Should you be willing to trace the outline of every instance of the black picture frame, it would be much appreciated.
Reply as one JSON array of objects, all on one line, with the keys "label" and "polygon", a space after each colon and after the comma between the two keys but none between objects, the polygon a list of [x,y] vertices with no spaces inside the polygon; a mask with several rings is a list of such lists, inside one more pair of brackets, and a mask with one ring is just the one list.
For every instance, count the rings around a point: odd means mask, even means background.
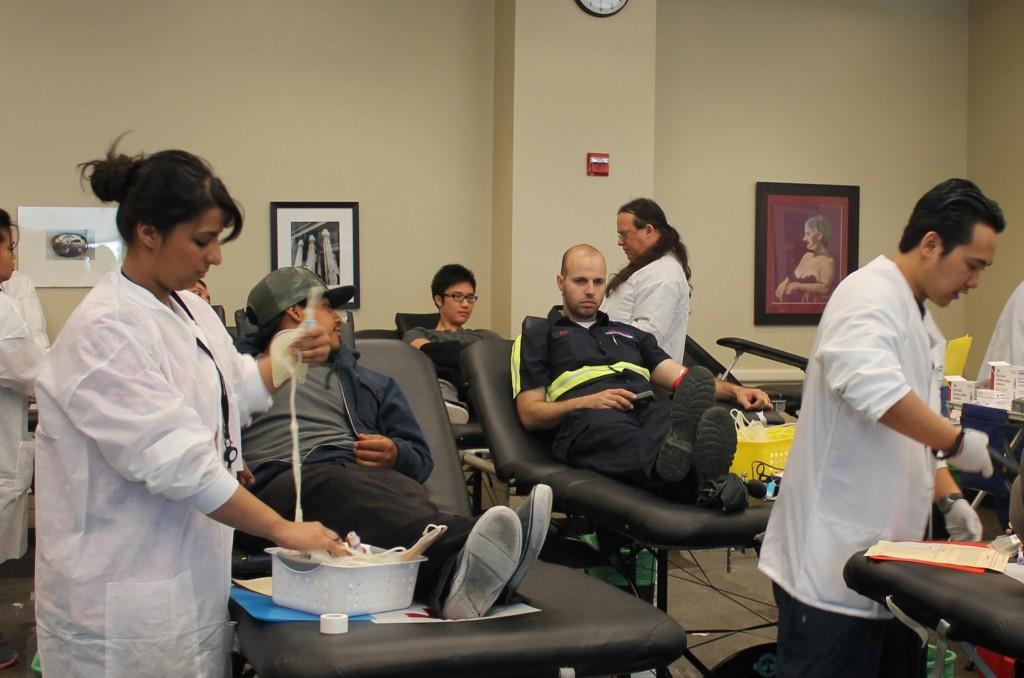
[{"label": "black picture frame", "polygon": [[755,325],[816,325],[835,286],[858,267],[859,233],[859,186],[841,185],[758,182],[756,186],[754,319]]},{"label": "black picture frame", "polygon": [[354,298],[339,308],[358,309],[360,304],[359,259],[359,202],[286,202],[276,201],[270,203],[271,248],[271,270],[296,265],[306,266],[322,277],[331,288],[343,285],[352,285],[356,288]]}]

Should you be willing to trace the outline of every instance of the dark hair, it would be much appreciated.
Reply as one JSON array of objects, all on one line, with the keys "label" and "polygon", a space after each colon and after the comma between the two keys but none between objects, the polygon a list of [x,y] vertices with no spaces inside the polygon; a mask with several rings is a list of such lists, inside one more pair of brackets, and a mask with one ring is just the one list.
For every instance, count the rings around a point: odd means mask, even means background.
[{"label": "dark hair", "polygon": [[646,253],[638,257],[615,274],[607,288],[607,293],[610,294],[621,285],[626,282],[633,273],[670,252],[676,257],[682,267],[688,282],[691,277],[691,272],[688,262],[688,253],[675,228],[670,225],[663,210],[655,201],[645,198],[637,198],[619,208],[618,212],[633,215],[634,228],[640,229],[649,224],[659,231],[660,238]]},{"label": "dark hair", "polygon": [[162,234],[168,233],[179,224],[195,220],[209,209],[218,208],[225,214],[224,225],[232,229],[221,242],[227,242],[239,237],[243,223],[243,215],[221,180],[214,175],[208,162],[183,150],[165,150],[149,156],[142,154],[131,157],[116,152],[120,136],[111,146],[104,158],[83,163],[78,166],[83,180],[88,179],[93,192],[102,202],[119,202],[116,219],[118,230],[126,243],[131,244],[135,238],[135,227],[140,223],[152,225]]},{"label": "dark hair", "polygon": [[973,237],[973,229],[976,223],[986,224],[999,234],[1005,229],[1005,219],[999,204],[985,196],[977,185],[967,179],[951,178],[937,185],[920,198],[915,206],[899,243],[900,252],[907,253],[916,247],[928,232],[934,231],[940,236],[943,246],[943,256],[958,246],[970,243]]},{"label": "dark hair", "polygon": [[0,208],[0,231],[6,231],[9,237],[13,237],[13,231],[16,226],[12,221],[8,212]]},{"label": "dark hair", "polygon": [[467,268],[459,264],[448,264],[441,267],[434,276],[431,283],[431,290],[432,296],[443,296],[446,290],[452,286],[460,283],[467,282],[472,286],[475,292],[476,286],[476,280],[474,274]]}]

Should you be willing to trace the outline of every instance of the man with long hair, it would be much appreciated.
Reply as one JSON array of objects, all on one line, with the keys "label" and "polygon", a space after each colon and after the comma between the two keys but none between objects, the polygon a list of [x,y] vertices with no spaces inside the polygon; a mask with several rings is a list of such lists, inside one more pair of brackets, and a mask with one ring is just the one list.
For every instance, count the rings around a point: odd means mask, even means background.
[{"label": "man with long hair", "polygon": [[617,216],[618,242],[628,260],[628,264],[615,274],[607,286],[606,296],[602,309],[612,320],[632,325],[651,334],[662,348],[674,360],[682,362],[685,346],[689,308],[691,274],[687,250],[677,230],[669,224],[663,209],[654,201],[647,198],[637,198],[620,207]]}]

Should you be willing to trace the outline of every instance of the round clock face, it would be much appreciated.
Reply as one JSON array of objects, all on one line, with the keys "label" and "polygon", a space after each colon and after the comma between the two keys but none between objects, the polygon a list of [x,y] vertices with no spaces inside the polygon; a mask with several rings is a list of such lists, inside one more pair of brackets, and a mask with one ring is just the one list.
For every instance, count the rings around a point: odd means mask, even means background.
[{"label": "round clock face", "polygon": [[621,11],[629,0],[576,0],[577,5],[586,13],[596,17],[609,17]]}]

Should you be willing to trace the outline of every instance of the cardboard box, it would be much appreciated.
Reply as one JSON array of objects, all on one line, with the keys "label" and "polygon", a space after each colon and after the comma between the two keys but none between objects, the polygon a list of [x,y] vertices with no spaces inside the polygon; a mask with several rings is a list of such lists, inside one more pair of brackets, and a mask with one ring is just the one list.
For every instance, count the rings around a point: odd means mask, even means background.
[{"label": "cardboard box", "polygon": [[1004,361],[993,361],[988,363],[990,371],[991,389],[1006,392],[1015,398],[1024,396],[1024,367],[1010,364]]},{"label": "cardboard box", "polygon": [[976,382],[964,378],[960,376],[946,376],[945,378],[950,387],[949,403],[961,405],[965,403],[973,403],[975,399]]}]

